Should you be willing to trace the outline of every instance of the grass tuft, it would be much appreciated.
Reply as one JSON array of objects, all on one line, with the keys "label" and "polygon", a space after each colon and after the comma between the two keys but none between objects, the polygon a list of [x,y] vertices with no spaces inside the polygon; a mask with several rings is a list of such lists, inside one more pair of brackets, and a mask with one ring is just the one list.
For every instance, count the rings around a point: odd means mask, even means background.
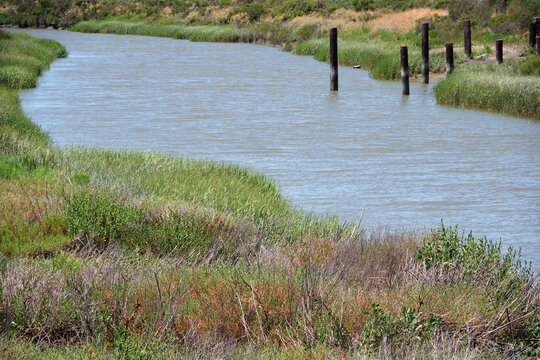
[{"label": "grass tuft", "polygon": [[511,61],[506,62],[501,66],[476,66],[472,65],[459,68],[444,80],[437,84],[434,90],[436,99],[439,104],[498,112],[510,115],[540,120],[540,83],[536,74],[538,59],[528,59],[523,63]]}]

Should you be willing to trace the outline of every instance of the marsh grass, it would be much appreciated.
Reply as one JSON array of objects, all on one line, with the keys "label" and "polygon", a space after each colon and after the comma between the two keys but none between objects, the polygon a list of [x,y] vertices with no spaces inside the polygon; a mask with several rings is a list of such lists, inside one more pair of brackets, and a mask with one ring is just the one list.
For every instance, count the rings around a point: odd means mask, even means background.
[{"label": "marsh grass", "polygon": [[536,73],[537,69],[538,59],[532,57],[524,62],[508,61],[501,66],[467,66],[458,69],[444,80],[437,84],[434,90],[437,102],[443,105],[450,105],[460,107],[477,109],[503,113],[510,115],[540,120],[540,81]]},{"label": "marsh grass", "polygon": [[168,25],[137,23],[122,21],[98,21],[93,20],[75,24],[71,30],[74,31],[92,33],[103,33],[124,34],[150,36],[164,37],[168,37],[193,41],[220,42],[245,42],[266,41],[269,39],[264,33],[251,30],[247,28],[239,28],[233,25],[195,25],[191,26],[181,25]]},{"label": "marsh grass", "polygon": [[[421,70],[421,51],[414,36],[404,42],[390,41],[383,41],[361,40],[366,37],[361,35],[353,35],[351,39],[346,36],[342,39],[338,39],[338,61],[340,65],[347,66],[352,66],[359,65],[364,69],[370,72],[372,77],[379,80],[394,80],[399,79],[401,70],[399,50],[401,45],[409,43],[409,67],[411,75],[419,74]],[[329,48],[328,39],[315,39],[300,43],[296,48],[295,53],[299,55],[307,55],[314,56],[316,60],[327,62],[329,61]],[[443,52],[430,54],[430,71],[435,72],[444,72],[446,64],[445,59],[445,55]],[[455,56],[455,62],[458,63],[462,62],[466,59],[462,53],[456,51]],[[381,36],[384,38],[389,36]]]},{"label": "marsh grass", "polygon": [[[33,40],[24,36],[19,36],[13,35],[14,41],[9,37],[0,38],[0,44],[5,50],[0,57],[0,83],[11,88],[16,89],[30,88],[36,85],[37,78],[44,69],[46,69],[50,56],[56,57],[53,53],[56,49],[48,50],[48,47],[42,43]],[[31,51],[27,48],[35,46]],[[56,50],[61,51],[61,49]]]},{"label": "marsh grass", "polygon": [[0,357],[13,359],[90,357],[115,358],[212,358],[405,358],[409,357],[454,358],[521,358],[538,356],[539,280],[514,252],[503,253],[499,244],[460,234],[456,228],[441,227],[425,234],[383,231],[368,233],[362,228],[331,218],[317,218],[294,209],[280,193],[275,183],[252,171],[228,164],[192,160],[152,154],[78,148],[58,149],[20,110],[16,90],[3,86],[0,100],[2,135],[0,139],[0,188],[3,200],[0,206]]}]

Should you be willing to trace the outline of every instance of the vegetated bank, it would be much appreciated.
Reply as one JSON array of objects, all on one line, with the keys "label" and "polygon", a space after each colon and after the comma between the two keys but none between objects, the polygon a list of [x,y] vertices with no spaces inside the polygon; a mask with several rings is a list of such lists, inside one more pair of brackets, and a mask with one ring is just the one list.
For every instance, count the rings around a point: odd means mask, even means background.
[{"label": "vegetated bank", "polygon": [[540,57],[532,53],[525,60],[515,61],[508,61],[501,65],[484,65],[470,64],[459,68],[434,87],[435,96],[439,104],[497,112],[536,120],[540,120]]},{"label": "vegetated bank", "polygon": [[533,358],[539,354],[540,289],[538,279],[513,250],[503,254],[500,244],[460,233],[456,228],[442,226],[422,235],[386,231],[368,234],[364,229],[340,222],[335,218],[315,218],[292,208],[273,182],[260,175],[236,166],[150,154],[86,149],[59,149],[21,112],[16,89],[30,87],[53,59],[65,55],[65,50],[55,42],[0,31],[0,129],[0,287],[0,357],[8,359],[95,357],[147,358],[210,357],[243,358],[399,358],[410,357],[451,358]]}]

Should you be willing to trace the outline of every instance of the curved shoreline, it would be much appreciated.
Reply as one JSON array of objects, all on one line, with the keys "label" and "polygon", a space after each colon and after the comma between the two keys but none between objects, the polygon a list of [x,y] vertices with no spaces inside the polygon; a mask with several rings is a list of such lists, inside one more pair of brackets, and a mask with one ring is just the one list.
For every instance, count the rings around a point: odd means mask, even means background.
[{"label": "curved shoreline", "polygon": [[[540,76],[527,76],[513,70],[506,71],[507,82],[503,84],[491,81],[484,76],[485,71],[478,75],[478,69],[473,72],[467,71],[471,66],[459,65],[470,62],[457,50],[454,55],[458,66],[453,73],[467,73],[462,77],[454,76],[452,82],[446,80],[444,52],[432,52],[430,62],[430,70],[431,81],[441,80],[439,90],[434,92],[437,102],[443,105],[498,113],[540,121],[540,101],[534,101],[540,98],[540,85],[533,87],[528,86],[530,78],[538,79],[540,84]],[[257,44],[283,47],[268,39],[267,35],[229,26],[180,26],[172,25],[162,26],[149,24],[114,21],[89,21],[76,24],[71,31],[94,33],[106,33],[168,37],[193,41],[257,43]],[[400,72],[398,43],[363,42],[344,40],[340,40],[339,64],[343,66],[358,66],[369,71],[371,76],[378,80],[399,80]],[[328,45],[326,39],[315,39],[299,43],[293,53],[301,55],[309,55],[320,61],[328,62]],[[411,81],[420,81],[420,60],[419,49],[413,48],[409,56]],[[534,68],[535,61],[540,67],[540,60],[531,57],[525,60],[532,63],[529,67]],[[485,101],[485,91],[498,94],[503,93]],[[471,79],[479,86],[471,88]],[[476,60],[475,64],[483,64]]]},{"label": "curved shoreline", "polygon": [[[260,175],[238,167],[149,154],[87,149],[57,149],[31,121],[22,114],[15,90],[0,86],[11,96],[0,96],[2,136],[0,140],[0,188],[7,201],[0,205],[0,293],[2,297],[0,304],[0,352],[10,359],[91,357],[96,358],[130,357],[175,359],[184,356],[235,358],[303,357],[348,358],[394,353],[409,357],[447,358],[469,356],[500,358],[535,356],[536,319],[540,316],[539,282],[521,263],[515,252],[503,254],[498,243],[459,234],[456,228],[441,226],[419,238],[413,234],[394,233],[366,234],[365,230],[330,219],[314,219],[292,210],[273,184]],[[40,56],[31,37],[17,36],[24,41],[28,57]],[[470,333],[471,319],[475,319],[475,331]],[[47,66],[53,59],[49,55],[43,62]],[[17,54],[24,46],[10,48]],[[46,48],[53,42],[43,41]]]}]

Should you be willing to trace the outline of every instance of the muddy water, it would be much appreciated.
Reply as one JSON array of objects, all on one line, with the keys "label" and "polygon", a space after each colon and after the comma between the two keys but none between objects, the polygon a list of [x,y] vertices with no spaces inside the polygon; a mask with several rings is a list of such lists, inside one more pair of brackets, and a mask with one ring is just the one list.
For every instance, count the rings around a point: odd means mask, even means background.
[{"label": "muddy water", "polygon": [[69,51],[68,58],[56,61],[42,77],[37,88],[21,94],[23,109],[33,120],[44,128],[59,146],[83,145],[91,147],[148,150],[197,158],[232,162],[251,167],[276,180],[285,195],[298,207],[321,214],[331,213],[356,222],[365,207],[362,224],[368,227],[385,226],[422,229],[436,226],[443,219],[446,224],[458,224],[461,229],[492,239],[502,238],[504,244],[522,247],[523,254],[540,270],[540,124],[527,120],[486,113],[436,106],[430,85],[411,84],[411,96],[402,98],[400,83],[374,81],[362,70],[340,68],[340,89],[338,93],[329,92],[329,66],[306,57],[295,56],[270,47],[242,44],[194,43],[169,39],[45,31],[29,31],[35,35],[59,40]]}]

